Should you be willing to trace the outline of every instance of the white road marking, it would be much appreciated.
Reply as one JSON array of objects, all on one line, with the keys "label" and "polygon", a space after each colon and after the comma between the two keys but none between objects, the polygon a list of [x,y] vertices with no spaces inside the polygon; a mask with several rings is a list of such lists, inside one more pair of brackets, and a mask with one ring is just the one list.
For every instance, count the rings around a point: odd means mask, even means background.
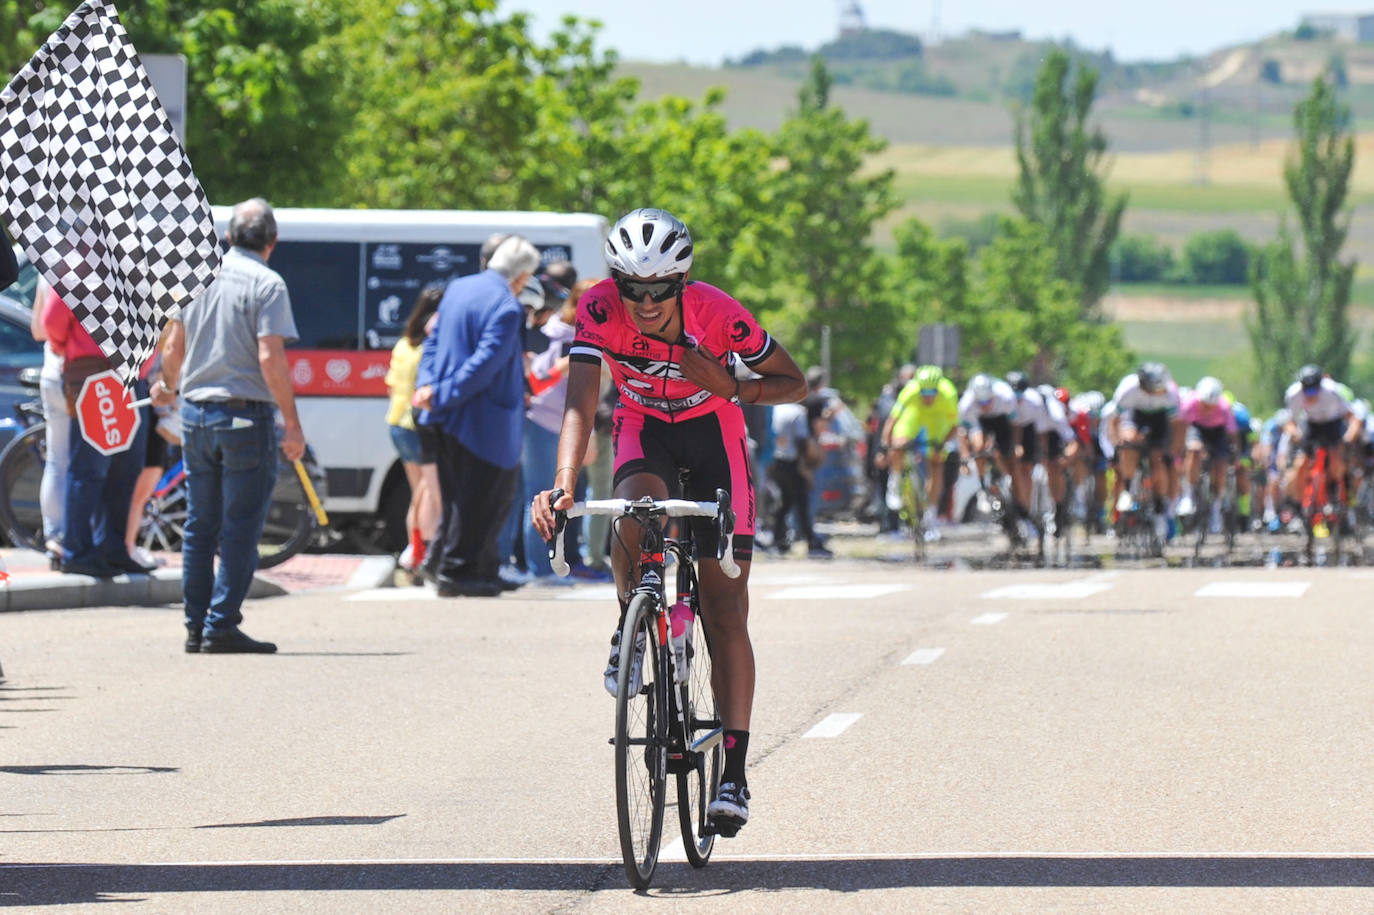
[{"label": "white road marking", "polygon": [[1310,586],[1310,582],[1304,581],[1224,581],[1209,583],[1196,591],[1193,597],[1208,598],[1294,598],[1301,597]]},{"label": "white road marking", "polygon": [[905,584],[861,584],[859,585],[818,585],[787,588],[767,595],[768,599],[781,600],[844,600],[869,599],[909,590],[913,586]]},{"label": "white road marking", "polygon": [[[659,862],[687,862],[684,843],[680,835],[666,845],[661,846],[658,858]],[[665,815],[665,830],[669,826],[667,813]]]},{"label": "white road marking", "polygon": [[977,625],[992,625],[1000,622],[1006,619],[1009,614],[1002,612],[989,612],[981,615],[972,619],[971,623]]},{"label": "white road marking", "polygon": [[916,650],[904,660],[902,661],[902,665],[929,665],[939,658],[945,652],[945,648],[927,648]]},{"label": "white road marking", "polygon": [[757,574],[751,570],[750,579],[750,585],[794,585],[835,581],[835,577],[815,574],[797,574],[782,570],[765,571]]},{"label": "white road marking", "polygon": [[828,716],[802,735],[802,739],[817,738],[832,738],[838,736],[861,718],[863,714],[857,713],[835,713]]},{"label": "white road marking", "polygon": [[439,596],[433,589],[421,587],[409,587],[405,588],[377,588],[364,590],[348,595],[345,599],[349,601],[364,601],[403,602],[437,600]]},{"label": "white road marking", "polygon": [[1114,585],[1110,582],[1082,580],[1057,583],[1041,583],[1031,582],[1007,586],[983,593],[979,598],[986,599],[1037,600],[1071,600],[1082,599],[1111,589]]},{"label": "white road marking", "polygon": [[558,588],[520,589],[513,593],[522,599],[555,598],[561,600],[598,601],[613,603],[617,601],[617,592],[614,584],[599,584],[567,588]]}]

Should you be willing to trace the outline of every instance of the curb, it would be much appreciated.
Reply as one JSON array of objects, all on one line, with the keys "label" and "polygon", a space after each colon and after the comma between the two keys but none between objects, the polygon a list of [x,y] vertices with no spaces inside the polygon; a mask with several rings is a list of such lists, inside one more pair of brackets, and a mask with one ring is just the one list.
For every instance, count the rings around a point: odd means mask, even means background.
[{"label": "curb", "polygon": [[[109,606],[155,606],[182,602],[181,569],[162,569],[147,575],[121,575],[111,579],[101,579],[82,575],[58,574],[24,577],[12,580],[6,587],[0,589],[0,612],[11,611],[73,609]],[[280,586],[255,574],[248,598],[280,597],[288,592]]]}]

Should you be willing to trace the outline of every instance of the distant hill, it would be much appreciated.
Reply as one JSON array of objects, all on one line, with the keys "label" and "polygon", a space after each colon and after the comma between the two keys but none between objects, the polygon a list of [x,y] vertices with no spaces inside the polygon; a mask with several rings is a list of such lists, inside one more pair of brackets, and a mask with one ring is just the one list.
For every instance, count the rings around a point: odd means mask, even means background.
[{"label": "distant hill", "polygon": [[[1011,144],[1012,107],[1028,96],[1039,63],[1054,43],[1024,40],[1019,34],[974,32],[928,45],[915,36],[870,29],[866,36],[851,35],[811,50],[795,47],[756,51],[717,69],[625,62],[622,71],[641,79],[646,98],[670,94],[698,97],[710,86],[724,86],[729,93],[724,112],[735,126],[776,127],[796,103],[796,92],[813,52],[824,56],[836,82],[835,100],[852,115],[869,119],[874,132],[895,143],[1004,146]],[[1374,44],[1355,44],[1322,37],[1300,40],[1289,33],[1195,57],[1159,62],[1118,62],[1111,55],[1067,46],[1067,51],[1100,72],[1098,114],[1117,152],[1149,152],[1212,145],[1252,143],[1291,137],[1292,109],[1318,73],[1333,61],[1346,86],[1345,97],[1358,121],[1374,118]]]}]

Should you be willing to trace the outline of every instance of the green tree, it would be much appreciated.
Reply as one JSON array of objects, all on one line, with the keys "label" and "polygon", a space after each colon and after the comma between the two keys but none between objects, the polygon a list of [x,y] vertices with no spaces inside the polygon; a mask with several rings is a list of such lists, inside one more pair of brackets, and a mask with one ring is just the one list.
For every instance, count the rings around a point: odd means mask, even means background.
[{"label": "green tree", "polygon": [[1029,107],[1017,108],[1015,135],[1019,177],[1013,192],[1013,202],[1022,217],[1045,228],[1046,241],[1054,253],[1054,275],[1078,287],[1080,312],[1085,318],[1098,319],[1098,304],[1110,285],[1110,255],[1126,204],[1126,195],[1110,196],[1105,189],[1104,174],[1108,143],[1101,129],[1088,125],[1097,86],[1097,71],[1082,63],[1075,70],[1068,54],[1056,48],[1048,54],[1036,77]]},{"label": "green tree", "polygon": [[1219,229],[1196,233],[1190,236],[1184,244],[1181,267],[1185,281],[1201,285],[1232,285],[1246,283],[1249,273],[1250,247],[1234,229]]},{"label": "green tree", "polygon": [[1357,262],[1339,258],[1350,227],[1351,212],[1346,200],[1354,161],[1354,145],[1350,109],[1339,97],[1327,73],[1315,80],[1308,96],[1297,105],[1294,116],[1296,143],[1285,161],[1284,180],[1296,214],[1297,236],[1286,217],[1282,220],[1278,239],[1261,250],[1252,262],[1251,284],[1256,307],[1246,321],[1254,355],[1259,385],[1266,395],[1278,402],[1299,364],[1316,361],[1335,377],[1343,378],[1349,371],[1356,335],[1349,321],[1350,290]]},{"label": "green tree", "polygon": [[278,205],[329,205],[337,192],[341,175],[339,144],[349,121],[338,100],[339,66],[327,42],[343,26],[338,0],[241,0],[212,4],[195,0],[151,0],[124,6],[120,15],[139,53],[179,53],[187,59],[187,151],[211,201],[226,204],[260,194]]},{"label": "green tree", "polygon": [[771,179],[771,211],[763,215],[770,223],[769,252],[794,300],[782,315],[789,345],[805,363],[818,357],[822,326],[831,326],[833,373],[868,391],[881,387],[895,354],[906,349],[907,341],[893,341],[894,304],[885,297],[885,267],[868,241],[876,222],[895,208],[892,171],[865,175],[866,159],[887,145],[870,133],[866,120],[850,120],[830,100],[831,79],[823,61],[815,56],[809,76],[799,94],[799,107],[778,130],[775,149],[776,169]]}]

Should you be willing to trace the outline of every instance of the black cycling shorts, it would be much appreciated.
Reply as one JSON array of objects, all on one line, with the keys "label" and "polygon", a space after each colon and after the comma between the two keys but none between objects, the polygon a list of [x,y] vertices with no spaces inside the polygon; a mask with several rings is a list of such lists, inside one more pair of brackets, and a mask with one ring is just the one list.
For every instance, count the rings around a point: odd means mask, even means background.
[{"label": "black cycling shorts", "polygon": [[1187,432],[1186,438],[1189,443],[1199,442],[1204,446],[1206,453],[1214,457],[1228,460],[1233,457],[1231,438],[1224,426],[1204,426],[1190,425]]},{"label": "black cycling shorts", "polygon": [[1132,410],[1122,414],[1122,425],[1134,427],[1145,434],[1145,444],[1150,450],[1167,451],[1170,446],[1171,421],[1167,410],[1144,411]]},{"label": "black cycling shorts", "polygon": [[1307,422],[1301,445],[1303,452],[1310,457],[1314,456],[1316,448],[1323,445],[1331,449],[1341,444],[1346,428],[1346,422],[1344,417],[1325,422]]},{"label": "black cycling shorts", "polygon": [[980,429],[985,436],[993,439],[997,451],[1005,458],[1009,460],[1014,457],[1014,440],[1010,417],[1006,415],[979,417],[978,421]]},{"label": "black cycling shorts", "polygon": [[[747,434],[741,410],[732,404],[713,412],[673,424],[632,410],[616,409],[613,420],[614,487],[635,474],[650,473],[662,479],[670,495],[696,501],[715,501],[717,488],[728,491],[736,518],[732,552],[737,562],[751,560],[755,526],[755,493],[747,447]],[[700,558],[715,559],[718,539],[714,519],[691,518],[691,526]],[[689,472],[686,492],[679,492],[679,471]]]}]

